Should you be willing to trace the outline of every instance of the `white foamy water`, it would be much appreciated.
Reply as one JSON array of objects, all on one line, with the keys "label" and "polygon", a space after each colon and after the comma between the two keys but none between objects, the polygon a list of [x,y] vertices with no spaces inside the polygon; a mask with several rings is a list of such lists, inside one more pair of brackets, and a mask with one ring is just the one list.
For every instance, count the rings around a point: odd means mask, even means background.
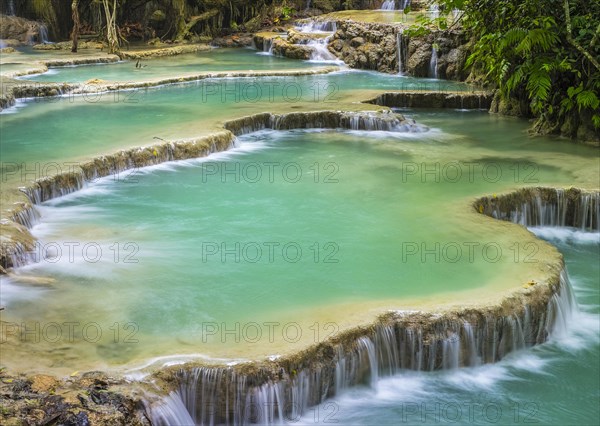
[{"label": "white foamy water", "polygon": [[600,244],[600,232],[587,232],[576,228],[556,227],[529,227],[528,229],[537,236],[551,242],[562,242],[572,244]]},{"label": "white foamy water", "polygon": [[[406,372],[390,377],[381,378],[374,389],[365,386],[347,390],[340,395],[306,412],[297,424],[307,425],[332,423],[360,425],[437,424],[521,424],[526,420],[540,424],[564,424],[559,418],[583,419],[583,424],[588,424],[585,419],[593,419],[598,409],[585,404],[595,398],[588,393],[574,398],[583,402],[566,401],[556,390],[562,388],[566,393],[576,391],[577,385],[571,384],[579,374],[589,375],[591,385],[597,374],[597,352],[600,345],[600,320],[597,283],[591,282],[589,276],[585,275],[580,278],[571,276],[572,285],[581,309],[574,309],[567,321],[567,329],[558,328],[544,344],[510,354],[498,363],[469,368],[432,372]],[[581,248],[597,241],[598,233],[588,233],[566,228],[539,228],[531,230],[542,237],[559,241],[559,248],[565,244]],[[570,251],[569,259],[575,254]]]},{"label": "white foamy water", "polygon": [[10,107],[6,108],[1,111],[0,110],[0,115],[5,114],[13,114],[18,113],[21,108],[23,108],[27,107],[27,101],[22,99],[17,99],[14,105]]}]

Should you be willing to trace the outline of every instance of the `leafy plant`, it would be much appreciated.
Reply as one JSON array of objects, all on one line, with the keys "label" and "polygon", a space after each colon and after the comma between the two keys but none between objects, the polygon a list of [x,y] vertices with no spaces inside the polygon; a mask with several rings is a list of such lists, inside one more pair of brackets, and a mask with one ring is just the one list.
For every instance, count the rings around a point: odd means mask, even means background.
[{"label": "leafy plant", "polygon": [[[600,33],[600,2],[589,2],[585,0],[550,0],[542,2],[535,0],[446,0],[440,2],[440,17],[434,19],[424,15],[416,22],[420,28],[411,28],[410,35],[419,36],[433,29],[444,29],[449,20],[447,16],[454,8],[462,9],[460,25],[471,34],[474,41],[472,52],[466,63],[466,67],[473,67],[490,84],[499,89],[500,99],[507,101],[514,99],[527,102],[532,114],[538,118],[536,125],[537,130],[558,131],[565,122],[579,124],[588,119],[596,130],[600,129]],[[575,125],[571,130],[572,137],[576,131]]]}]

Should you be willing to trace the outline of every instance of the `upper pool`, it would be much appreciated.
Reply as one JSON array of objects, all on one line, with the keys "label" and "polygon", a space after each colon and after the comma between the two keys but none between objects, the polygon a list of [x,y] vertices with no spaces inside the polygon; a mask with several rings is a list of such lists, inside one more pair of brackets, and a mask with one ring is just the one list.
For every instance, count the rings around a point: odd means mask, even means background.
[{"label": "upper pool", "polygon": [[247,48],[222,48],[199,53],[157,58],[137,60],[131,60],[108,64],[71,66],[50,69],[48,72],[23,78],[33,81],[48,82],[83,82],[93,79],[97,79],[109,81],[122,81],[145,80],[221,71],[280,70],[311,68],[320,66],[324,64],[294,60],[277,56],[260,54],[255,50]]}]

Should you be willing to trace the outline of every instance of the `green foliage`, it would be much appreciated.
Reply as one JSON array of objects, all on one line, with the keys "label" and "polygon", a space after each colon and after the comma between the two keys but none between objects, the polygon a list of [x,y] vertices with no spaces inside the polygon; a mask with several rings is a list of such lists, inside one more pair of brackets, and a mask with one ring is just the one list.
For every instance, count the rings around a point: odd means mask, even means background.
[{"label": "green foliage", "polygon": [[295,9],[291,7],[287,6],[284,5],[282,8],[282,15],[281,19],[284,20],[288,20],[292,18],[295,12]]},{"label": "green foliage", "polygon": [[[417,24],[432,29],[444,29],[444,24],[449,22],[448,16],[453,7],[464,10],[460,24],[473,36],[475,43],[466,65],[484,76],[486,81],[500,90],[501,99],[512,99],[529,101],[531,111],[538,119],[538,125],[542,128],[560,128],[561,122],[570,121],[580,122],[580,117],[590,117],[595,128],[600,130],[600,72],[590,58],[600,59],[600,3],[583,0],[441,0],[443,12],[437,20],[423,16]],[[568,2],[573,39],[569,41],[565,1]],[[423,35],[423,30],[413,30],[412,35]]]}]

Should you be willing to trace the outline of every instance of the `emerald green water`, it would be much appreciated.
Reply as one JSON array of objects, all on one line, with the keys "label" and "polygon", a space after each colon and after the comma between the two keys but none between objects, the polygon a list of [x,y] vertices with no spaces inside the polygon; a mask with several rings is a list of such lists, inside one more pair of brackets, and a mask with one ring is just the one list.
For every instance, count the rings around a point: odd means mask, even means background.
[{"label": "emerald green water", "polygon": [[[532,262],[544,262],[544,255],[519,246],[522,235],[499,235],[493,230],[471,222],[467,207],[456,201],[523,184],[515,180],[514,167],[524,167],[528,155],[534,163],[537,182],[573,180],[570,168],[534,159],[533,149],[543,150],[541,143],[507,138],[511,154],[478,135],[478,127],[496,120],[483,113],[421,113],[417,114],[419,122],[437,126],[445,115],[448,131],[435,129],[419,134],[348,132],[263,132],[242,138],[238,148],[211,158],[143,169],[102,180],[80,192],[48,202],[40,208],[42,222],[32,230],[48,258],[21,269],[22,274],[55,279],[48,290],[17,291],[9,282],[8,299],[11,317],[47,322],[92,321],[105,329],[114,324],[136,324],[137,345],[111,345],[105,341],[81,347],[94,361],[116,366],[150,357],[191,353],[226,359],[238,342],[206,335],[205,324],[259,324],[299,315],[303,321],[319,322],[322,317],[313,309],[391,300],[396,309],[408,309],[411,300],[480,287],[496,275],[511,283],[527,282],[526,254],[533,254]],[[459,161],[479,164],[472,173],[429,175],[423,173],[441,164],[455,164]],[[454,121],[470,122],[469,134],[453,134]],[[575,159],[581,148],[565,146]],[[469,253],[469,243],[479,248]],[[46,300],[41,309],[38,298]]]},{"label": "emerald green water", "polygon": [[[489,222],[474,221],[467,207],[476,196],[532,185],[591,186],[598,180],[598,153],[590,148],[555,139],[527,137],[527,122],[492,116],[482,111],[400,111],[431,129],[419,134],[348,132],[264,132],[242,138],[236,150],[206,159],[165,165],[103,179],[83,191],[41,205],[42,222],[33,229],[48,257],[17,271],[18,277],[0,277],[2,320],[31,327],[77,322],[75,341],[27,340],[3,350],[3,360],[26,370],[48,368],[66,372],[96,368],[131,368],[151,359],[181,354],[229,361],[280,352],[293,343],[294,332],[271,345],[265,323],[300,324],[305,343],[316,341],[314,323],[323,339],[341,322],[359,317],[362,307],[385,306],[391,309],[431,307],[488,284],[500,290],[525,283],[544,261],[546,245],[524,246],[525,232],[499,230]],[[334,401],[340,424],[438,423],[453,418],[450,411],[423,418],[406,410],[436,409],[435,404],[461,404],[461,423],[489,424],[496,411],[466,417],[469,404],[492,403],[501,408],[500,425],[526,422],[595,424],[598,418],[599,361],[598,236],[540,231],[564,253],[582,311],[573,321],[572,335],[510,357],[497,365],[425,375],[409,374],[382,380],[376,392],[358,389]],[[218,127],[214,122],[255,112],[290,110],[309,105],[313,109],[334,109],[363,97],[363,90],[400,89],[403,84],[442,90],[469,89],[461,85],[359,72],[340,72],[332,75],[258,79],[263,89],[289,83],[300,89],[303,97],[290,103],[279,90],[255,103],[211,92],[215,86],[188,84],[87,98],[79,97],[22,103],[9,114],[0,115],[3,184],[26,183],[42,171],[15,175],[12,165],[25,163],[28,169],[113,152],[123,146],[151,144],[158,138],[194,137]],[[251,79],[211,80],[220,90],[228,87],[239,92]],[[502,256],[476,249],[471,261],[464,244],[499,246]],[[263,338],[253,341],[255,329],[243,329],[254,322],[259,325]],[[318,421],[330,420],[331,406],[323,406]],[[451,248],[463,248],[458,260]],[[423,258],[423,247],[434,251]],[[37,278],[37,286],[22,278]],[[91,324],[86,335],[81,326]]]},{"label": "emerald green water", "polygon": [[189,74],[199,74],[204,72],[227,71],[236,71],[280,69],[297,69],[314,67],[320,65],[305,61],[299,61],[276,56],[258,55],[256,50],[237,48],[235,49],[214,49],[210,51],[181,55],[175,59],[172,57],[144,59],[139,61],[140,68],[136,68],[137,60],[124,61],[114,64],[88,65],[53,68],[47,73],[24,77],[26,80],[45,82],[84,82],[94,78],[109,81],[128,81],[172,77]]},{"label": "emerald green water", "polygon": [[[352,93],[366,89],[393,90],[401,88],[446,90],[469,89],[464,84],[423,79],[411,79],[366,72],[342,72],[329,75],[297,77],[252,79],[248,78],[216,79],[173,86],[81,96],[35,100],[19,103],[18,114],[0,114],[0,130],[3,140],[0,152],[4,163],[28,163],[32,170],[39,162],[41,171],[48,162],[59,162],[64,167],[63,161],[103,153],[111,153],[124,146],[136,146],[156,143],[155,137],[166,139],[197,136],[215,128],[214,122],[259,112],[269,111],[294,110],[301,107],[315,109],[336,109],[353,97]],[[254,57],[265,58],[250,51]]]},{"label": "emerald green water", "polygon": [[434,373],[417,373],[411,372],[380,380],[377,389],[355,389],[338,398],[313,409],[300,424],[324,424],[333,422],[351,425],[371,425],[375,422],[380,425],[415,424],[465,424],[488,425],[546,424],[561,425],[570,424],[597,425],[600,414],[598,403],[600,384],[600,295],[598,287],[600,280],[600,242],[597,234],[587,234],[565,229],[537,228],[534,232],[556,245],[564,256],[580,309],[572,318],[569,333],[540,346],[513,354],[497,364],[459,370]]}]

